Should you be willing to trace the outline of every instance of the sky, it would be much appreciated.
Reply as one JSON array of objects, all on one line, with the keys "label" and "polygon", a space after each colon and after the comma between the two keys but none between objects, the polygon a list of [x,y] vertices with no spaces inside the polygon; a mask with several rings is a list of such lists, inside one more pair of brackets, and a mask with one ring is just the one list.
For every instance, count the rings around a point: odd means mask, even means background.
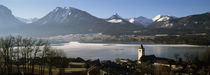
[{"label": "sky", "polygon": [[152,18],[159,14],[180,17],[186,16],[194,14],[199,14],[203,13],[208,12],[210,11],[210,0],[0,0],[0,4],[5,6],[12,10],[12,13],[16,16],[24,18],[33,18],[35,17],[40,18],[44,16],[57,7],[73,7],[87,12],[97,17],[102,18],[107,18],[116,13],[117,13],[122,17],[124,18],[128,18],[142,16],[149,18]]}]

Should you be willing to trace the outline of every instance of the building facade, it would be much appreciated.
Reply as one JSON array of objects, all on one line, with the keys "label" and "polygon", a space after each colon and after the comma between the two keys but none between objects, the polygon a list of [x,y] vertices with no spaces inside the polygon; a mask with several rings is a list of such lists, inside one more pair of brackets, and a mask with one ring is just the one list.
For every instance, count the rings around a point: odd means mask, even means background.
[{"label": "building facade", "polygon": [[145,55],[145,49],[141,43],[140,46],[138,49],[138,63],[141,63],[141,57]]}]

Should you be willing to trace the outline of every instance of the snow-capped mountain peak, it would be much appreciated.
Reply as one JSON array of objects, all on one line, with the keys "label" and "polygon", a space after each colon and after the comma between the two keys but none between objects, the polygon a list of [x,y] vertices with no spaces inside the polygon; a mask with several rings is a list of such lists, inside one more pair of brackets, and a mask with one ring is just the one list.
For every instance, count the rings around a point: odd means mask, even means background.
[{"label": "snow-capped mountain peak", "polygon": [[107,22],[114,23],[119,23],[124,24],[125,22],[125,20],[120,16],[116,13],[107,19],[106,20]]},{"label": "snow-capped mountain peak", "polygon": [[54,9],[51,13],[52,15],[56,14],[57,17],[67,17],[69,14],[70,16],[72,12],[76,12],[76,9],[69,7],[56,7],[56,9]]},{"label": "snow-capped mountain peak", "polygon": [[171,22],[169,21],[175,19],[177,17],[166,15],[159,15],[161,14],[158,15],[152,19],[154,22],[158,22],[160,24],[157,24],[157,27],[165,28],[169,28],[173,26],[174,24]]},{"label": "snow-capped mountain peak", "polygon": [[124,19],[122,17],[117,14],[119,13],[116,13],[109,18],[110,19]]},{"label": "snow-capped mountain peak", "polygon": [[40,19],[36,18],[29,18],[25,19],[27,18],[16,17],[16,18],[24,23],[25,23],[29,24],[34,22]]},{"label": "snow-capped mountain peak", "polygon": [[159,14],[155,17],[151,19],[155,22],[157,22],[166,21],[171,19],[175,18],[175,17],[167,15],[161,15]]},{"label": "snow-capped mountain peak", "polygon": [[152,20],[144,17],[142,16],[138,16],[140,17],[130,18],[128,21],[131,23],[139,25],[137,24],[144,24],[142,25],[146,26],[152,23]]},{"label": "snow-capped mountain peak", "polygon": [[153,18],[151,19],[154,21],[156,21],[161,18],[161,15],[159,14]]},{"label": "snow-capped mountain peak", "polygon": [[43,24],[52,23],[65,23],[70,21],[71,19],[72,18],[85,19],[81,17],[83,16],[87,16],[87,14],[90,15],[86,12],[72,7],[57,7],[47,15],[41,19],[40,20],[39,22]]}]

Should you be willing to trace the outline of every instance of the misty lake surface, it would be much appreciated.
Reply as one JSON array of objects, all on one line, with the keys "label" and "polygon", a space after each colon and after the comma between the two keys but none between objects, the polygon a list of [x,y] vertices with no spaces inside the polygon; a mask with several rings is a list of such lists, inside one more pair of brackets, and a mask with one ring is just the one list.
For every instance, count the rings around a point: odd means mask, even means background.
[{"label": "misty lake surface", "polygon": [[[84,59],[90,59],[95,60],[93,59],[108,60],[114,60],[117,58],[126,58],[134,60],[137,60],[137,55],[138,55],[137,51],[139,46],[139,44],[125,44],[107,43],[86,43],[72,42],[68,42],[70,43],[65,43],[62,45],[58,45],[52,46],[58,49],[63,49],[66,54],[67,57],[80,57]],[[174,54],[177,53],[181,55],[179,56],[183,58],[185,53],[187,53],[197,55],[202,55],[202,54],[207,48],[207,46],[188,45],[183,44],[145,44],[143,45],[145,49],[146,55],[151,55],[153,54],[158,57],[162,57],[174,59]]]}]

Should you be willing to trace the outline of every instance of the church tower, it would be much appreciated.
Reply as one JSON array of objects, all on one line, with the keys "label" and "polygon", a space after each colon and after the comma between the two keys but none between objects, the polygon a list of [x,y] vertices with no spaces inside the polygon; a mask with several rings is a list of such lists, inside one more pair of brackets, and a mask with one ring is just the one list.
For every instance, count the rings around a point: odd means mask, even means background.
[{"label": "church tower", "polygon": [[145,50],[142,44],[140,44],[140,47],[138,49],[138,60],[140,64],[141,62],[140,61],[142,56],[146,55],[145,54]]}]

